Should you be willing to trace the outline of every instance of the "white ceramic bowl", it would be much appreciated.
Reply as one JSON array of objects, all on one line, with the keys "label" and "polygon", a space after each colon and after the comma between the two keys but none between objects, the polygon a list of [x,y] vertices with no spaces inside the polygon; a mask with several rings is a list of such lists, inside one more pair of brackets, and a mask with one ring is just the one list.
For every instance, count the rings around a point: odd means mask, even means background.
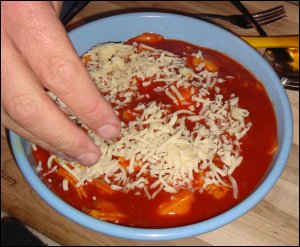
[{"label": "white ceramic bowl", "polygon": [[154,32],[162,35],[166,38],[181,40],[220,51],[240,63],[255,75],[257,79],[263,83],[274,106],[277,120],[279,149],[275,157],[270,171],[258,188],[247,198],[236,206],[217,216],[202,222],[185,226],[161,229],[147,229],[128,227],[113,224],[96,219],[81,212],[67,204],[49,190],[39,178],[32,167],[35,163],[32,156],[30,143],[10,131],[10,138],[14,155],[21,170],[26,179],[43,200],[66,217],[90,229],[117,237],[140,240],[167,240],[183,238],[201,234],[218,228],[240,217],[257,204],[272,188],[280,176],[287,161],[292,141],[292,116],[289,102],[286,93],[274,71],[258,52],[243,41],[238,37],[219,27],[206,22],[184,16],[162,13],[134,13],[109,17],[95,21],[80,27],[70,32],[69,36],[80,56],[97,43],[112,41],[123,41],[135,36],[144,32]]}]

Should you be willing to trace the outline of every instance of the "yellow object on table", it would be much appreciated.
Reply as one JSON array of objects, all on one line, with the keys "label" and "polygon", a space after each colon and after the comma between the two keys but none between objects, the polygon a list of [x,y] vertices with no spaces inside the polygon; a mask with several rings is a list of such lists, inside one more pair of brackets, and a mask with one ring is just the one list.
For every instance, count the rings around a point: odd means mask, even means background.
[{"label": "yellow object on table", "polygon": [[299,35],[293,35],[291,36],[277,36],[257,37],[251,37],[241,36],[241,38],[247,42],[247,43],[256,48],[289,48],[293,47],[294,48],[298,48],[299,46]]}]

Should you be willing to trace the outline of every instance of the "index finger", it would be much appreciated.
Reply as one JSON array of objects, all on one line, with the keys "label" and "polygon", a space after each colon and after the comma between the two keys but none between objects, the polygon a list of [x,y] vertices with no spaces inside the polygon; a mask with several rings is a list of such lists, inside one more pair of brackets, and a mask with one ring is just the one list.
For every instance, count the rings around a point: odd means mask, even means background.
[{"label": "index finger", "polygon": [[104,138],[111,138],[119,134],[120,128],[120,122],[116,116],[111,106],[99,92],[79,58],[74,49],[62,25],[58,19],[55,11],[50,2],[19,2],[12,5],[7,14],[6,25],[12,25],[16,28],[8,28],[7,32],[11,39],[30,65],[32,69],[37,75],[45,87],[53,92],[73,111],[75,115],[85,123],[89,127],[95,131]]}]

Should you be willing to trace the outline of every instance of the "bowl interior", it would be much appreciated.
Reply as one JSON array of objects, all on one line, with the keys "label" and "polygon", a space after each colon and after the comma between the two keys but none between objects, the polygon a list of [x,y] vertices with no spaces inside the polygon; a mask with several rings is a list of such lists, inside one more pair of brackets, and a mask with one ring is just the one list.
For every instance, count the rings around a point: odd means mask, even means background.
[{"label": "bowl interior", "polygon": [[119,237],[140,240],[168,240],[188,237],[204,233],[224,225],[240,217],[258,203],[271,189],[281,174],[287,160],[292,140],[292,118],[290,106],[286,93],[274,71],[258,52],[236,36],[221,28],[206,22],[183,16],[163,13],[133,13],[104,18],[82,26],[70,32],[69,36],[77,52],[81,55],[98,43],[112,41],[123,41],[135,36],[144,32],[154,32],[162,35],[166,38],[182,40],[201,46],[217,50],[236,60],[254,74],[258,80],[263,83],[273,104],[277,119],[279,150],[274,158],[272,169],[258,188],[245,200],[233,208],[218,216],[202,222],[187,226],[162,229],[146,229],[126,227],[112,224],[95,219],[73,208],[54,195],[43,183],[36,174],[34,169],[35,163],[31,151],[30,143],[10,131],[10,137],[14,155],[23,174],[34,189],[44,200],[63,215],[80,224],[91,229],[107,234]]}]

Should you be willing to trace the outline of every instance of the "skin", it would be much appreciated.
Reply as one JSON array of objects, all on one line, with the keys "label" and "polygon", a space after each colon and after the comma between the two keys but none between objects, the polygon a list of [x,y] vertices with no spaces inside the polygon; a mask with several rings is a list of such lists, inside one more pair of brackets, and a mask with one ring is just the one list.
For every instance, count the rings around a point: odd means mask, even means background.
[{"label": "skin", "polygon": [[116,137],[120,132],[120,122],[110,105],[99,92],[80,60],[67,36],[66,32],[58,17],[61,7],[61,2],[15,2],[1,1],[1,123],[21,136],[49,151],[67,159],[76,160],[85,165],[92,165],[98,161],[101,155],[100,151],[81,129],[71,122],[49,97],[44,90],[49,89],[62,100],[74,113],[80,119],[91,129],[101,137],[105,139]]}]

